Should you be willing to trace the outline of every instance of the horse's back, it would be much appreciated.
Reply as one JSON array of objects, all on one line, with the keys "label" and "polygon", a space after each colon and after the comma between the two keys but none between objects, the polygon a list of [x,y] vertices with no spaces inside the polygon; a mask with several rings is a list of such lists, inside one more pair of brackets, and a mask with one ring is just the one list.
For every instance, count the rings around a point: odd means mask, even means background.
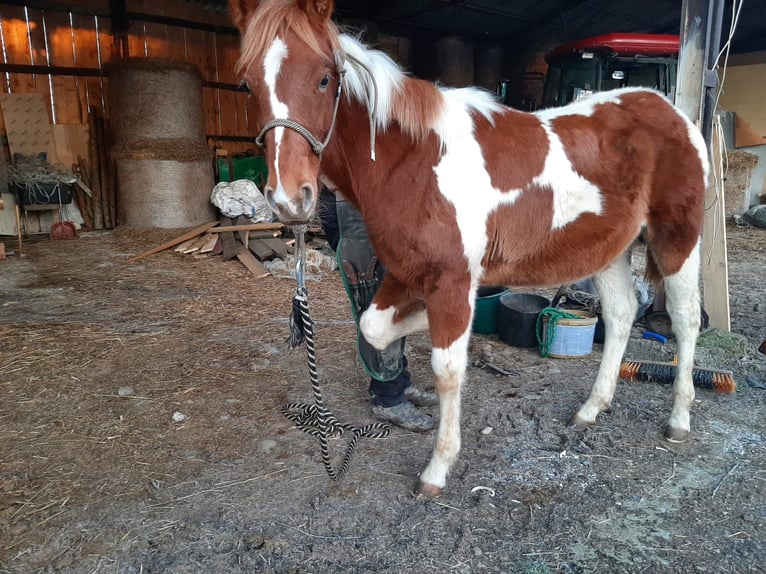
[{"label": "horse's back", "polygon": [[[662,252],[677,251],[666,258],[668,270],[677,269],[697,242],[701,228],[707,162],[704,142],[695,127],[660,94],[650,90],[628,89],[600,94],[564,107],[531,114],[510,111],[497,121],[493,129],[515,139],[513,146],[539,150],[511,175],[512,167],[499,169],[505,180],[516,182],[518,195],[515,201],[497,205],[487,219],[488,244],[482,263],[486,281],[508,284],[549,284],[569,281],[589,274],[606,265],[626,249],[645,227]],[[522,130],[513,131],[512,123],[521,124]],[[528,178],[526,184],[518,185],[524,177]],[[521,178],[518,169],[527,169]],[[665,246],[672,241],[676,247]]]}]

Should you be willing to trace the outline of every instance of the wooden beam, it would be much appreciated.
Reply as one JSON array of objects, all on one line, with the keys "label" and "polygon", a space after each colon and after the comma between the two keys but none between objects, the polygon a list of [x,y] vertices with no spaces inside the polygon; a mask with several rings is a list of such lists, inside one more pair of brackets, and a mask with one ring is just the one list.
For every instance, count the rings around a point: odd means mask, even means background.
[{"label": "wooden beam", "polygon": [[283,224],[279,223],[254,223],[252,224],[248,224],[227,226],[223,226],[212,229],[210,229],[210,233],[218,233],[238,231],[274,230],[283,228]]},{"label": "wooden beam", "polygon": [[127,260],[126,263],[132,263],[140,260],[170,248],[180,244],[201,234],[209,230],[214,226],[218,225],[218,221],[212,221],[199,226],[187,232],[180,236],[161,245],[141,253]]},{"label": "wooden beam", "polygon": [[246,247],[261,261],[273,258],[275,254],[273,250],[262,240],[258,239],[252,239]]},{"label": "wooden beam", "polygon": [[711,184],[706,188],[704,218],[702,239],[701,262],[704,300],[710,326],[726,331],[731,331],[726,231],[724,196],[724,174],[720,172],[723,165],[721,155],[722,143],[718,130],[713,129],[711,140]]},{"label": "wooden beam", "polygon": [[261,241],[267,245],[276,255],[279,258],[285,258],[289,251],[289,246],[282,240],[278,238],[262,238]]},{"label": "wooden beam", "polygon": [[262,278],[271,274],[251,253],[242,246],[240,250],[237,252],[236,256],[250,271],[256,278]]},{"label": "wooden beam", "polygon": [[[675,103],[691,120],[706,138],[711,162],[715,162],[716,147],[711,140],[712,105],[716,74],[710,68],[717,55],[720,42],[721,17],[721,0],[682,0],[680,50]],[[710,318],[710,326],[723,330],[730,329],[724,212],[722,191],[717,194],[715,187],[706,190],[701,257],[704,307]]]}]

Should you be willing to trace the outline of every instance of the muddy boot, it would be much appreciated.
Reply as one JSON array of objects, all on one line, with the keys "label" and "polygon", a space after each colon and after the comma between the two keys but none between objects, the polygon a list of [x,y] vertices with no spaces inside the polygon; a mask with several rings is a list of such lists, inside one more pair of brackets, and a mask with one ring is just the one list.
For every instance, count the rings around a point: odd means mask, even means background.
[{"label": "muddy boot", "polygon": [[417,387],[413,384],[411,384],[405,389],[404,393],[405,397],[415,406],[433,406],[439,404],[439,398],[437,393],[432,390],[424,390]]},{"label": "muddy boot", "polygon": [[422,432],[430,430],[435,426],[432,417],[422,413],[409,401],[405,401],[394,406],[388,407],[373,405],[372,410],[373,416],[378,420],[388,422],[403,428],[417,432]]}]

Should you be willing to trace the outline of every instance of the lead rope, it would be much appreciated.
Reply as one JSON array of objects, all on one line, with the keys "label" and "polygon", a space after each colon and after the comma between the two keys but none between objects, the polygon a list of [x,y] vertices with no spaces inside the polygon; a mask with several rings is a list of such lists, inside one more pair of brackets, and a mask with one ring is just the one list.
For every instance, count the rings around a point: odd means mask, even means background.
[{"label": "lead rope", "polygon": [[[308,291],[305,284],[305,238],[306,224],[292,227],[296,240],[296,277],[297,287],[292,306],[292,313],[290,319],[290,335],[288,341],[290,348],[295,348],[305,340],[306,344],[309,374],[314,398],[314,404],[291,402],[282,407],[282,413],[302,431],[319,439],[321,455],[325,469],[332,480],[339,480],[347,471],[358,440],[363,437],[376,439],[388,436],[390,430],[385,424],[375,423],[359,427],[342,423],[324,406],[322,394],[318,380],[314,334],[314,325],[309,313],[308,302]],[[342,436],[347,432],[351,432],[351,439],[347,445],[339,468],[335,468],[331,461],[329,450],[329,439]]]}]

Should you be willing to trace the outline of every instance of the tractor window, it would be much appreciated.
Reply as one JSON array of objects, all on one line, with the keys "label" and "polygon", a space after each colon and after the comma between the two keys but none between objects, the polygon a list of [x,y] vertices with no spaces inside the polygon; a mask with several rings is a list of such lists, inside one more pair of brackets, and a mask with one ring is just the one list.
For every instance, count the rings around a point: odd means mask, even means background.
[{"label": "tractor window", "polygon": [[606,90],[629,86],[654,88],[672,98],[675,88],[675,60],[668,59],[647,61],[638,59],[622,58],[615,58],[605,61],[602,76],[601,90]]},{"label": "tractor window", "polygon": [[586,58],[578,57],[570,59],[564,69],[562,85],[562,100],[559,105],[563,105],[576,100],[597,90],[598,73],[599,63],[598,57],[591,55],[591,58]]},{"label": "tractor window", "polygon": [[562,105],[560,94],[562,75],[562,66],[558,63],[550,63],[545,77],[543,99],[542,103],[543,107],[553,107]]}]

